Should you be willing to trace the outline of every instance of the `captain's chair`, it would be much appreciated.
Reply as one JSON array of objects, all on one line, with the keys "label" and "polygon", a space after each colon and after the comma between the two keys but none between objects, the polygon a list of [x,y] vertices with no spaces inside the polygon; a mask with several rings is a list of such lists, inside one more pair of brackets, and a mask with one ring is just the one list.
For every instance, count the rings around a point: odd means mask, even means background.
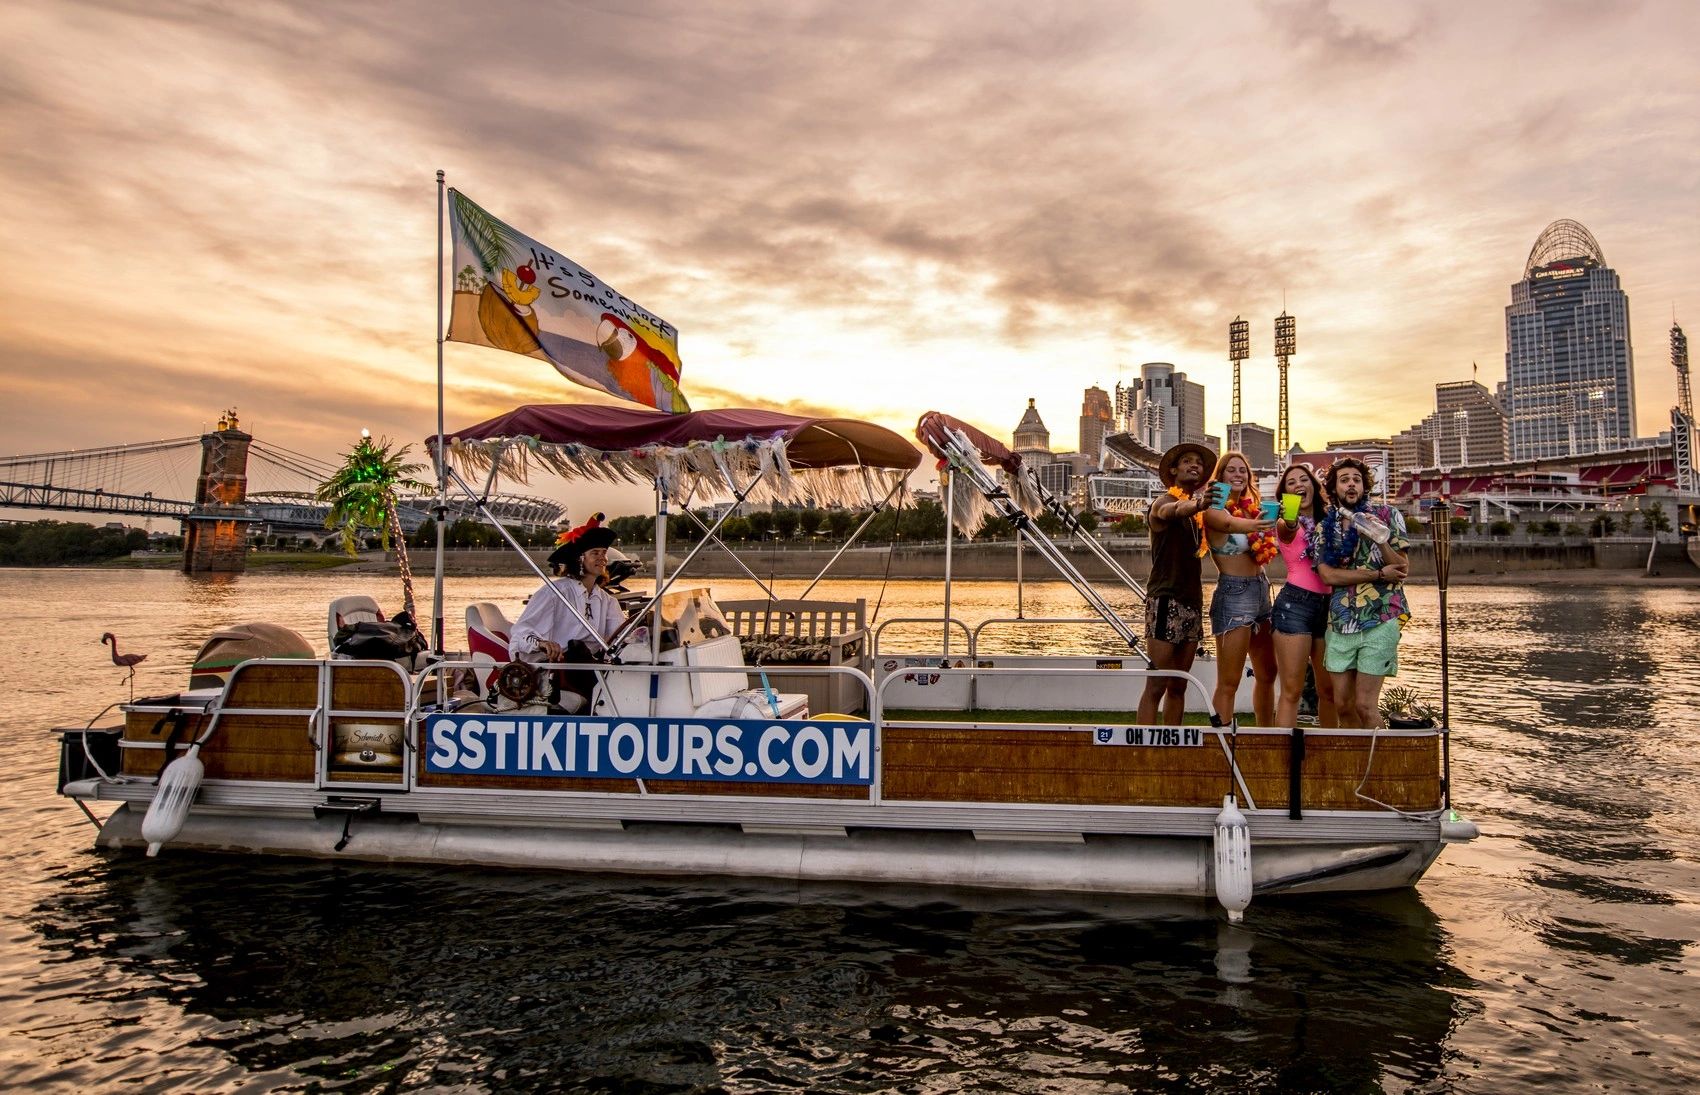
[{"label": "captain's chair", "polygon": [[487,692],[492,676],[499,666],[511,661],[509,642],[513,626],[498,606],[489,602],[474,602],[465,609],[470,660],[475,663],[474,671],[480,692]]},{"label": "captain's chair", "polygon": [[338,631],[345,627],[361,622],[382,622],[385,618],[375,599],[362,593],[334,598],[329,605],[327,619],[327,636],[329,648],[334,652]]}]

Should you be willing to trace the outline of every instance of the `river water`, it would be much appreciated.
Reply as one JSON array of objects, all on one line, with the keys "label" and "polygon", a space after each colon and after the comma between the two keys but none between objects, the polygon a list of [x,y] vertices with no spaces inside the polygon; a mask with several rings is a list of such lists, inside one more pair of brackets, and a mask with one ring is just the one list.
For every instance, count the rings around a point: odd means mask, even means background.
[{"label": "river water", "polygon": [[[391,580],[331,573],[194,581],[168,572],[0,571],[0,594],[15,635],[0,711],[19,739],[0,812],[10,850],[0,894],[0,1075],[11,1090],[244,1091],[280,1090],[1005,1092],[1691,1090],[1700,1073],[1700,676],[1693,670],[1700,589],[1473,586],[1450,592],[1453,759],[1458,807],[1484,829],[1476,843],[1450,847],[1416,890],[1363,897],[1260,899],[1237,928],[1206,902],[1064,902],[929,892],[808,889],[200,856],[166,850],[158,860],[93,851],[93,830],[71,802],[55,797],[53,726],[83,723],[124,690],[99,634],[115,631],[125,652],[145,652],[137,694],[180,689],[200,639],[214,627],[251,619],[287,624],[324,649],[326,601],[350,591],[397,599]],[[1400,681],[1439,698],[1437,590],[1416,586]],[[881,599],[880,619],[939,613],[935,583],[825,584],[815,597]],[[1012,583],[958,585],[952,611],[969,622],[1014,614]],[[533,584],[520,578],[451,579],[449,604],[488,598],[514,607]],[[1028,586],[1027,615],[1080,615],[1072,590]],[[1081,629],[1058,629],[1037,645],[1055,650],[1117,649]],[[752,585],[715,581],[721,596],[750,596]],[[987,645],[1018,646],[1008,632],[988,632]]]}]

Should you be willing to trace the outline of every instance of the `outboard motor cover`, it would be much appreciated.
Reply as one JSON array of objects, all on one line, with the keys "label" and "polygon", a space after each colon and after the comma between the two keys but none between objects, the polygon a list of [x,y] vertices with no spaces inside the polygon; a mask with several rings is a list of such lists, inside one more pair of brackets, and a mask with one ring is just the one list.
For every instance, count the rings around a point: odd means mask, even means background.
[{"label": "outboard motor cover", "polygon": [[298,633],[282,625],[260,622],[236,624],[214,633],[204,642],[193,664],[189,689],[222,688],[227,681],[231,671],[238,663],[257,658],[314,659],[316,655],[311,645]]}]

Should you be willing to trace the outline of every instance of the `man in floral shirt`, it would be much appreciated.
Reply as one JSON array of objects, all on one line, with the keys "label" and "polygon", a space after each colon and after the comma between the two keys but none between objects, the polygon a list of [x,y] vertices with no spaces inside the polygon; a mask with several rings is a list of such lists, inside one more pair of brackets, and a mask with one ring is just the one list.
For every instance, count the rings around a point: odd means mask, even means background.
[{"label": "man in floral shirt", "polygon": [[1317,573],[1333,587],[1324,665],[1331,675],[1341,727],[1380,727],[1379,698],[1385,677],[1396,675],[1398,641],[1409,614],[1402,583],[1408,572],[1408,534],[1401,514],[1388,506],[1368,502],[1373,483],[1368,467],[1358,459],[1347,457],[1333,463],[1326,474],[1326,488],[1336,504],[1315,527]]}]

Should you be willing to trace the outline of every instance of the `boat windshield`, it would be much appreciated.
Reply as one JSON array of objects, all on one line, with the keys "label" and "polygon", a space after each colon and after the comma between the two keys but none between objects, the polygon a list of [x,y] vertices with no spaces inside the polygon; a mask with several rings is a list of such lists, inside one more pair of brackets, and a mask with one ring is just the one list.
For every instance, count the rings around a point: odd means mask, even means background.
[{"label": "boat windshield", "polygon": [[709,588],[700,586],[673,590],[663,595],[661,602],[662,650],[682,645],[691,645],[730,634],[732,629],[713,598]]}]

